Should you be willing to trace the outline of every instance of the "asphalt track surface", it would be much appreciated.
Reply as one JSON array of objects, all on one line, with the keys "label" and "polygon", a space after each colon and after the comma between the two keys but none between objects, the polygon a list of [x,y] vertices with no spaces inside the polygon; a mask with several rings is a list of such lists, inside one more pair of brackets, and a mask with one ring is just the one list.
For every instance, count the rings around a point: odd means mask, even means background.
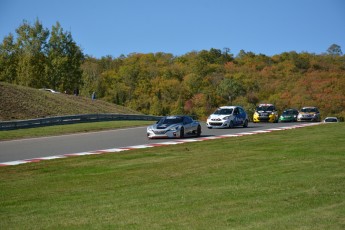
[{"label": "asphalt track surface", "polygon": [[[0,141],[0,163],[5,162],[22,160],[69,154],[107,149],[118,148],[129,146],[145,145],[166,142],[168,139],[155,139],[151,140],[146,137],[146,127],[137,127],[135,128],[130,128],[88,133],[74,134],[48,137],[24,139],[8,141]],[[230,134],[236,134],[244,132],[249,132],[284,127],[294,126],[302,123],[297,123],[293,122],[291,123],[249,123],[248,128],[237,127],[230,129],[208,129],[204,123],[202,123],[202,133],[201,137],[209,137]]]}]

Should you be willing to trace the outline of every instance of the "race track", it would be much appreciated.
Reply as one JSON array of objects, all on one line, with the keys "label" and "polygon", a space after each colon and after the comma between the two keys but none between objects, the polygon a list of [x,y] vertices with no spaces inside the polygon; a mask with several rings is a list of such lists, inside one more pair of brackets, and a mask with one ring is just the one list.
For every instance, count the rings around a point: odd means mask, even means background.
[{"label": "race track", "polygon": [[[96,132],[48,137],[25,139],[9,141],[0,141],[0,165],[4,162],[20,161],[20,160],[40,158],[61,155],[66,155],[76,153],[95,151],[105,149],[111,149],[132,146],[152,144],[166,142],[166,139],[159,139],[149,140],[146,136],[146,127],[136,127],[138,128],[133,128]],[[248,128],[237,127],[232,129],[207,129],[206,125],[202,122],[202,134],[200,138],[230,134],[236,134],[246,132],[250,132],[270,129],[300,125],[304,123],[251,123],[250,122]]]}]

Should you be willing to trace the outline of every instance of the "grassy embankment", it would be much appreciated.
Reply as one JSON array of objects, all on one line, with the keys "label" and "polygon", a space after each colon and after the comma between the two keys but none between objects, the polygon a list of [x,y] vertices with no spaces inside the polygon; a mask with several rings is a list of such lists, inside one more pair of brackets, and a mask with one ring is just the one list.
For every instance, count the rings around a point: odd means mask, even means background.
[{"label": "grassy embankment", "polygon": [[[48,117],[81,114],[110,113],[123,114],[137,114],[139,113],[125,107],[98,100],[93,101],[89,98],[78,96],[62,94],[54,94],[36,89],[0,82],[0,121],[19,120]],[[112,129],[152,124],[154,121],[115,121],[111,122],[104,122],[88,123],[68,125],[26,129],[6,131],[0,131],[0,140],[6,140],[19,138],[34,137],[65,134],[69,133],[95,131],[99,130]]]},{"label": "grassy embankment", "polygon": [[167,229],[345,229],[345,163],[344,122],[248,136],[129,151],[120,153],[60,159],[0,168],[0,229]]},{"label": "grassy embankment", "polygon": [[82,114],[110,113],[127,114],[139,114],[137,112],[122,106],[117,105],[99,100],[92,100],[86,97],[63,94],[64,93],[54,94],[36,89],[0,82],[0,120],[4,121],[13,120],[30,119],[47,117],[58,116]]}]

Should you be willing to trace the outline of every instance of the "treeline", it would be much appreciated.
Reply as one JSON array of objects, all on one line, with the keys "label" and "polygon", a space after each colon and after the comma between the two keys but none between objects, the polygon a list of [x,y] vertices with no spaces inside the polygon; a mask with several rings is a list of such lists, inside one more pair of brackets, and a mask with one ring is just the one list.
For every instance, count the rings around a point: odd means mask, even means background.
[{"label": "treeline", "polygon": [[[41,28],[40,22],[36,22],[33,27],[25,23],[16,30],[21,32],[15,42],[13,36],[6,37],[0,47],[0,80],[33,87],[48,87],[63,91],[70,91],[75,88],[79,88],[81,95],[90,96],[92,92],[96,92],[98,98],[117,104],[126,106],[143,113],[155,115],[184,114],[196,115],[200,119],[206,118],[217,106],[234,104],[243,106],[251,113],[259,102],[273,103],[281,110],[292,107],[298,109],[304,106],[316,106],[320,108],[323,116],[332,115],[345,117],[345,57],[342,53],[340,46],[334,44],[323,54],[319,54],[288,52],[271,56],[249,52],[242,50],[235,56],[231,53],[229,48],[194,51],[178,57],[168,53],[132,54],[115,58],[110,55],[99,59],[83,55],[80,49],[73,40],[71,34],[63,31],[60,25],[53,26],[51,33]],[[24,42],[25,38],[29,35],[28,41]],[[40,33],[31,34],[36,31]]]},{"label": "treeline", "polygon": [[256,105],[262,102],[275,104],[280,110],[291,107],[299,109],[303,106],[318,106],[324,115],[331,115],[344,116],[345,106],[345,57],[341,55],[326,54],[320,55],[305,53],[288,52],[271,57],[261,54],[257,55],[251,52],[241,51],[235,58],[232,54],[216,49],[211,49],[198,52],[192,52],[176,57],[170,54],[163,53],[147,54],[132,54],[125,57],[116,58],[106,57],[99,59],[88,57],[83,64],[83,89],[87,92],[95,90],[100,97],[110,102],[127,106],[147,114],[159,115],[174,114],[189,114],[196,115],[200,118],[204,118],[217,107],[223,105],[235,104],[244,106],[248,111],[253,111]]},{"label": "treeline", "polygon": [[81,65],[84,60],[84,55],[81,49],[74,41],[70,32],[65,32],[58,22],[52,27],[51,31],[47,30],[37,19],[33,26],[25,20],[16,30],[16,35],[10,34],[4,38],[2,44],[0,44],[0,81],[5,81],[11,83],[37,88],[43,88],[41,87],[52,88],[63,90],[72,89],[82,85],[82,72]]}]

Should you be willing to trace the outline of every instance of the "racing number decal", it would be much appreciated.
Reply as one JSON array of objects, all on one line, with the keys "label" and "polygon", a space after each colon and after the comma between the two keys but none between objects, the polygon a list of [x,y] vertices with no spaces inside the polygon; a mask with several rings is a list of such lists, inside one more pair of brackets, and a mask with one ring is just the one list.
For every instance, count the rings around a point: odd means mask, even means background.
[{"label": "racing number decal", "polygon": [[242,124],[243,122],[243,117],[242,119],[241,114],[237,114],[239,115],[236,115],[234,120],[235,124]]},{"label": "racing number decal", "polygon": [[237,115],[239,116],[239,120],[238,118],[239,121],[239,124],[243,124],[244,121],[243,116],[242,114]]}]

